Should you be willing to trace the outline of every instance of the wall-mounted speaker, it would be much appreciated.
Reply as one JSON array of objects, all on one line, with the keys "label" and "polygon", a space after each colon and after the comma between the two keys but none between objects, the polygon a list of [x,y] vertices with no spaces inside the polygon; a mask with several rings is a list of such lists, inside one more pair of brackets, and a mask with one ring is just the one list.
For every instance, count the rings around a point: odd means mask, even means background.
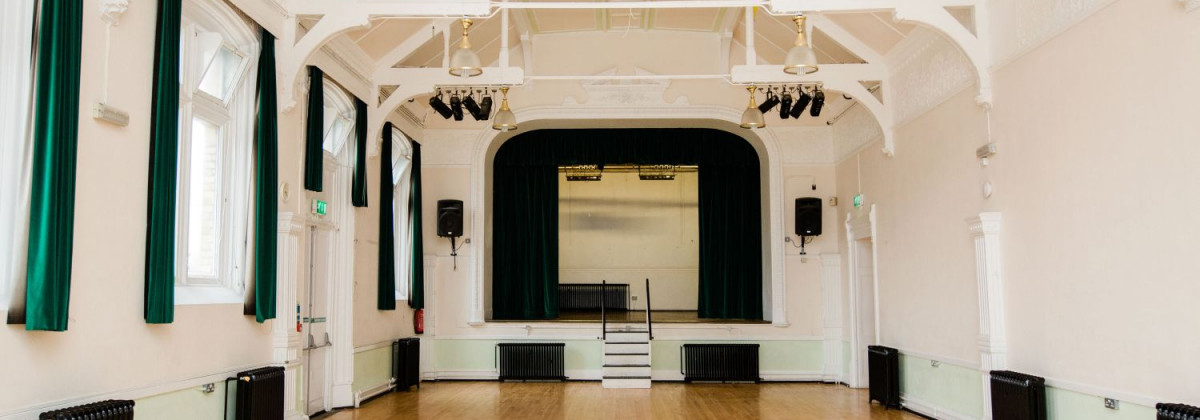
[{"label": "wall-mounted speaker", "polygon": [[441,237],[461,237],[463,234],[463,202],[460,200],[439,200],[437,210],[437,235]]},{"label": "wall-mounted speaker", "polygon": [[822,227],[821,215],[822,213],[822,200],[819,198],[809,197],[807,198],[797,198],[795,202],[795,232],[797,236],[808,237],[817,236],[821,235]]}]

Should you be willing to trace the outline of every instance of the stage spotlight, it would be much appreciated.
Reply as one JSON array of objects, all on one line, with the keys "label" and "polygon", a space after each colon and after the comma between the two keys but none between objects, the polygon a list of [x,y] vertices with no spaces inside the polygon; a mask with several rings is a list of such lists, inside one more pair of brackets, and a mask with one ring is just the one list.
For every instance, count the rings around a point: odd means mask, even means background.
[{"label": "stage spotlight", "polygon": [[763,103],[758,106],[759,112],[766,113],[779,104],[779,98],[768,88],[765,93],[766,98]]},{"label": "stage spotlight", "polygon": [[792,94],[785,89],[780,100],[781,107],[780,108],[779,115],[781,119],[787,119],[789,115],[789,111],[792,109],[793,101]]},{"label": "stage spotlight", "polygon": [[481,100],[479,104],[480,110],[478,114],[473,115],[477,120],[482,121],[490,119],[493,104],[493,100],[490,96],[486,96]]},{"label": "stage spotlight", "polygon": [[473,93],[469,92],[463,99],[462,103],[464,107],[476,120],[480,120],[479,115],[480,111],[480,107],[473,97]]},{"label": "stage spotlight", "polygon": [[810,115],[814,117],[819,117],[825,101],[825,94],[823,90],[817,89],[815,91],[810,110]]},{"label": "stage spotlight", "polygon": [[439,90],[437,94],[429,99],[429,103],[432,108],[440,115],[445,119],[449,119],[452,115],[452,111],[445,103],[442,98],[442,94]]},{"label": "stage spotlight", "polygon": [[450,102],[450,107],[452,111],[454,120],[457,121],[462,121],[463,117],[462,100],[455,91],[452,95]]},{"label": "stage spotlight", "polygon": [[802,88],[800,88],[798,97],[790,112],[790,116],[795,119],[799,119],[802,115],[812,100],[812,97]]}]

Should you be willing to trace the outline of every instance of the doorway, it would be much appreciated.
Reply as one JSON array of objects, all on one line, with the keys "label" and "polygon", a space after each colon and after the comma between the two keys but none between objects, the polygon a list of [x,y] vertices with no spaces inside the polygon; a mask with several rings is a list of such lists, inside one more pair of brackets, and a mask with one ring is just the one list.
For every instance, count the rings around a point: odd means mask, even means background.
[{"label": "doorway", "polygon": [[303,356],[305,363],[306,414],[311,415],[325,411],[330,407],[328,395],[329,358],[331,342],[328,325],[330,286],[332,275],[332,237],[330,229],[311,225],[308,232],[309,254],[309,276],[300,310],[302,321]]},{"label": "doorway", "polygon": [[851,349],[850,353],[848,385],[855,388],[864,388],[869,386],[867,347],[879,343],[878,292],[878,281],[876,259],[877,252],[875,239],[876,227],[876,209],[872,205],[869,214],[857,217],[847,214],[846,230],[849,241],[849,273],[850,343]]}]

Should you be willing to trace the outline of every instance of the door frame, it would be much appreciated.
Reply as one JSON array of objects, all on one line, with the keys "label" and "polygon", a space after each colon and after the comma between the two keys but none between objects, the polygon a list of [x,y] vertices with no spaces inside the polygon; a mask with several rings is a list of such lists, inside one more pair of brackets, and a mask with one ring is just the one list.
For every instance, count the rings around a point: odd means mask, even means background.
[{"label": "door frame", "polygon": [[[868,385],[864,368],[866,361],[861,356],[863,346],[878,344],[880,339],[879,290],[878,268],[877,219],[876,205],[872,204],[868,215],[855,217],[848,212],[845,225],[848,253],[850,332],[850,368],[846,383],[853,388],[862,388]],[[856,249],[858,240],[870,240],[872,272],[871,277],[872,299],[869,303],[861,301],[859,290],[861,284],[858,269],[860,258],[864,258]],[[874,309],[872,320],[874,333],[872,337],[863,337],[861,325],[864,309],[868,305]]]}]

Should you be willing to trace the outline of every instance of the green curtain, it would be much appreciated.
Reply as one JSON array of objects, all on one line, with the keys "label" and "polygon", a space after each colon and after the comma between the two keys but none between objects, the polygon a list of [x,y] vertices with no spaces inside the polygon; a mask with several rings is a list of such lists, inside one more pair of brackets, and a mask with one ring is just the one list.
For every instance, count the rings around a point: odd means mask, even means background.
[{"label": "green curtain", "polygon": [[147,323],[164,324],[173,323],[175,267],[176,198],[179,138],[178,134],[181,0],[163,0],[159,2],[155,42],[155,56],[152,99],[148,188],[144,304],[144,318]]},{"label": "green curtain", "polygon": [[40,1],[40,15],[37,25],[37,39],[33,113],[34,119],[30,214],[26,282],[26,330],[63,331],[67,329],[71,279],[77,143],[78,137],[81,39],[83,0]]},{"label": "green curtain", "polygon": [[355,161],[351,193],[352,205],[355,207],[367,207],[368,203],[367,190],[367,151],[368,111],[366,103],[355,98],[355,133],[356,137],[355,150]]},{"label": "green curtain", "polygon": [[258,64],[257,85],[257,108],[255,142],[255,177],[254,272],[253,298],[254,314],[259,323],[276,317],[278,193],[278,121],[275,46],[275,37],[265,29],[261,29],[262,46]]},{"label": "green curtain", "polygon": [[419,143],[412,141],[412,149],[410,203],[411,218],[409,217],[411,237],[411,270],[409,306],[413,309],[424,309],[424,285],[422,207],[421,147]]},{"label": "green curtain", "polygon": [[493,191],[493,318],[498,319],[548,319],[557,317],[558,249],[558,166],[582,164],[676,164],[699,165],[700,267],[698,313],[703,318],[740,319],[762,319],[762,262],[760,182],[759,158],[753,146],[734,134],[709,129],[597,129],[593,130],[541,130],[522,134],[505,143],[496,154]]},{"label": "green curtain", "polygon": [[306,124],[306,132],[304,170],[304,185],[307,190],[318,192],[322,191],[323,183],[323,164],[324,154],[323,150],[324,124],[323,72],[317,67],[309,65],[309,85]]},{"label": "green curtain", "polygon": [[395,235],[393,214],[394,206],[393,202],[394,190],[392,164],[392,138],[393,128],[391,123],[387,121],[384,125],[382,136],[380,159],[379,201],[378,262],[378,273],[377,305],[379,310],[396,310],[395,283],[396,279],[395,262]]}]

